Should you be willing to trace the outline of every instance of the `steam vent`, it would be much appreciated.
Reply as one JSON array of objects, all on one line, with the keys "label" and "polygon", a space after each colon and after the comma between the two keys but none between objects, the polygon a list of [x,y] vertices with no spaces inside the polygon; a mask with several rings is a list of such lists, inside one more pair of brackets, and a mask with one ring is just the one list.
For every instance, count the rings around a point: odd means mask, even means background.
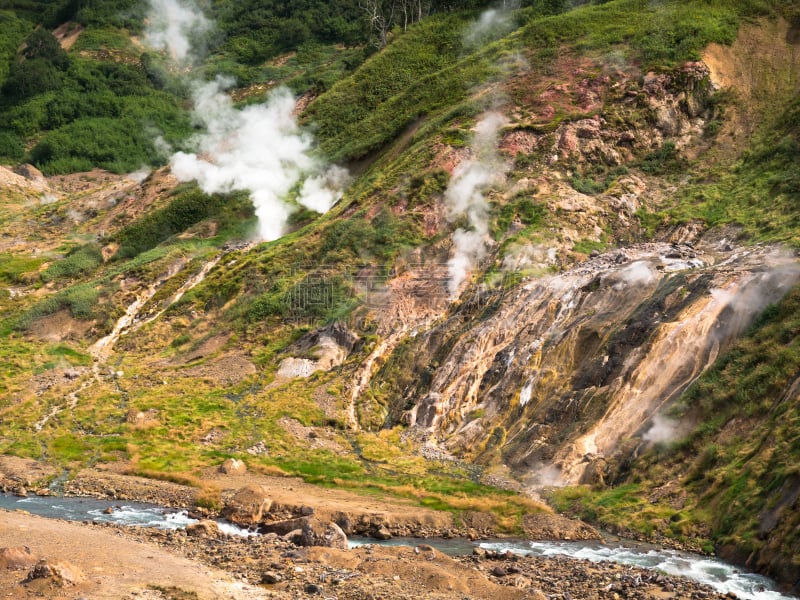
[{"label": "steam vent", "polygon": [[800,6],[796,0],[238,0],[0,0],[0,588],[8,598],[176,599],[497,600],[800,599]]}]

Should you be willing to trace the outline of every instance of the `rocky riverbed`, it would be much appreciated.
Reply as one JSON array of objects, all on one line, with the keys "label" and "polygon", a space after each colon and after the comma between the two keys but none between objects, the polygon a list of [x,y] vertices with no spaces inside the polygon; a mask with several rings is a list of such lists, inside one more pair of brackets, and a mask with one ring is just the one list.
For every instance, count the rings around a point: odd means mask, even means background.
[{"label": "rocky riverbed", "polygon": [[[377,499],[309,485],[299,480],[253,474],[226,474],[215,471],[206,479],[219,487],[223,514],[243,525],[256,525],[267,534],[248,538],[226,535],[209,519],[184,529],[164,530],[104,524],[79,524],[0,510],[0,551],[8,548],[11,568],[0,559],[0,590],[10,590],[13,598],[123,598],[133,600],[215,598],[334,598],[338,600],[395,600],[417,597],[440,599],[605,599],[724,598],[707,586],[640,568],[559,557],[527,557],[477,548],[471,556],[449,557],[420,540],[415,547],[388,547],[368,545],[347,550],[346,533],[388,538],[394,535],[483,537],[496,534],[489,515],[465,515],[466,525],[454,526],[452,515],[415,507],[398,499]],[[82,471],[62,485],[65,493],[111,499],[148,501],[192,510],[192,515],[200,519],[219,516],[220,512],[196,508],[198,489],[171,482],[155,481],[118,472],[94,469]],[[594,539],[598,533],[587,525],[545,512],[527,515],[521,523],[528,537],[543,539]],[[49,494],[31,474],[39,467],[21,459],[0,457],[0,486],[18,494],[29,493],[25,487]]]},{"label": "rocky riverbed", "polygon": [[186,530],[120,529],[116,526],[98,525],[97,528],[160,547],[227,572],[244,582],[262,587],[280,597],[323,597],[343,600],[370,599],[397,600],[416,596],[430,598],[521,598],[561,600],[626,598],[640,600],[662,598],[701,599],[726,598],[709,587],[678,577],[670,577],[647,569],[559,557],[527,557],[478,549],[470,556],[449,557],[421,541],[415,547],[388,547],[368,545],[346,550],[317,547],[300,547],[287,539],[273,534],[245,539],[230,537],[204,527]]}]

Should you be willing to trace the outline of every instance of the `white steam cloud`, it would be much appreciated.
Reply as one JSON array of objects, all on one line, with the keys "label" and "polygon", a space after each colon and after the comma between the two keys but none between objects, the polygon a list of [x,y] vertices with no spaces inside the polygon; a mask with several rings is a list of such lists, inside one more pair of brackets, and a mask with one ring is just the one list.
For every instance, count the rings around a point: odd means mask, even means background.
[{"label": "white steam cloud", "polygon": [[449,274],[448,289],[451,298],[457,297],[460,288],[469,273],[486,255],[486,241],[489,231],[489,207],[483,194],[487,187],[502,180],[505,167],[496,152],[497,135],[500,129],[508,120],[500,113],[492,112],[485,115],[477,125],[473,138],[472,147],[474,158],[462,162],[455,170],[444,196],[448,210],[448,219],[452,222],[465,216],[470,229],[457,228],[453,235],[453,254],[448,262]]},{"label": "white steam cloud", "polygon": [[184,66],[193,56],[192,40],[200,37],[211,29],[211,24],[199,8],[192,4],[181,0],[150,0],[151,11],[149,17],[145,40],[147,45],[155,49],[167,51],[171,58],[176,62]]},{"label": "white steam cloud", "polygon": [[464,44],[468,47],[477,47],[485,44],[494,39],[498,38],[512,30],[514,26],[514,22],[512,16],[511,11],[519,8],[519,0],[506,0],[500,7],[488,9],[482,13],[478,20],[469,27],[464,36]]},{"label": "white steam cloud", "polygon": [[619,291],[629,287],[640,287],[650,285],[656,281],[657,277],[651,264],[647,261],[637,261],[631,263],[620,269],[609,274],[606,279],[613,281],[613,289]]},{"label": "white steam cloud", "polygon": [[536,462],[531,468],[525,482],[530,489],[535,490],[544,487],[561,487],[565,485],[561,472],[556,466]]},{"label": "white steam cloud", "polygon": [[[294,113],[295,101],[289,91],[283,88],[275,90],[264,104],[251,105],[239,110],[224,91],[234,83],[231,79],[219,77],[212,82],[193,82],[194,121],[204,130],[189,141],[191,152],[169,153],[172,172],[179,181],[196,181],[205,193],[249,190],[259,224],[259,239],[272,240],[283,235],[286,223],[294,208],[286,199],[295,193],[297,203],[317,212],[324,213],[340,198],[348,179],[347,171],[339,167],[327,167],[313,155],[314,140],[299,128]],[[197,7],[180,0],[151,0],[151,27],[146,38],[158,48],[165,48],[178,60],[185,63],[192,57],[191,36],[208,29],[208,22]]]},{"label": "white steam cloud", "polygon": [[652,424],[648,431],[642,437],[643,441],[653,444],[657,444],[670,443],[680,438],[688,433],[688,427],[674,420],[658,414],[653,417]]}]

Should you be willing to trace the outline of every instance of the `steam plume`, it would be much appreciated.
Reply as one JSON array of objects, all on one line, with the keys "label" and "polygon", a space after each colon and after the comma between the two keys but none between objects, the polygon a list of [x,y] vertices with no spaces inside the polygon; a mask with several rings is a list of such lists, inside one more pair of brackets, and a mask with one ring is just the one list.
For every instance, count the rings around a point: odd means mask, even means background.
[{"label": "steam plume", "polygon": [[651,427],[648,430],[642,437],[644,441],[652,444],[667,443],[673,442],[688,433],[688,427],[676,421],[670,419],[657,413],[653,418]]},{"label": "steam plume", "polygon": [[448,219],[452,222],[465,216],[470,229],[458,228],[453,234],[453,254],[448,262],[449,274],[448,290],[451,298],[456,298],[461,285],[469,273],[486,255],[486,241],[489,231],[489,207],[484,196],[484,191],[489,185],[499,182],[505,169],[496,152],[496,141],[499,130],[507,121],[501,113],[492,112],[486,114],[477,125],[471,146],[474,157],[460,164],[456,169],[444,196],[448,209]]},{"label": "steam plume", "polygon": [[491,8],[483,12],[477,21],[468,28],[464,36],[464,42],[465,46],[475,48],[483,45],[494,39],[498,38],[512,30],[514,25],[511,11],[519,8],[519,0],[510,0],[502,3],[501,7],[495,8]]},{"label": "steam plume", "polygon": [[201,10],[192,4],[181,0],[150,0],[151,8],[146,36],[146,44],[157,50],[166,50],[174,61],[182,65],[186,64],[193,57],[192,38],[197,39],[210,30],[211,25]]},{"label": "steam plume", "polygon": [[[193,81],[194,120],[204,130],[189,141],[190,152],[175,152],[170,159],[173,174],[181,181],[196,180],[203,191],[209,193],[245,190],[250,192],[259,224],[259,238],[272,241],[282,235],[288,218],[294,208],[286,200],[294,193],[299,204],[318,212],[326,212],[342,195],[341,190],[347,182],[347,171],[338,167],[326,168],[313,154],[313,139],[300,130],[293,113],[295,102],[289,91],[283,88],[273,91],[265,104],[253,105],[238,110],[224,90],[234,84],[231,79],[219,77],[211,82]],[[208,29],[209,24],[198,7],[180,0],[151,0],[151,29],[146,38],[157,48],[165,48],[178,60],[186,64],[193,57],[190,37]]]}]

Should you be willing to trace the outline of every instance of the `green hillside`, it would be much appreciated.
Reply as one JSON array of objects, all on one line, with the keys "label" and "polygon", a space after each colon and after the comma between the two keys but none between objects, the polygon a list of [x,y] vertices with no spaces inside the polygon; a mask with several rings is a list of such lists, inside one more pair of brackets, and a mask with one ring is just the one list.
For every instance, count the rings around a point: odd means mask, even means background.
[{"label": "green hillside", "polygon": [[[800,208],[800,7],[791,0],[621,0],[599,1],[529,0],[512,10],[487,13],[489,2],[431,2],[424,14],[398,11],[384,28],[354,0],[286,2],[214,2],[204,6],[208,25],[192,30],[192,60],[178,61],[147,43],[151,10],[144,2],[0,0],[0,165],[0,355],[0,453],[48,461],[72,475],[81,467],[117,462],[128,473],[204,486],[204,505],[220,507],[219,491],[203,483],[204,472],[230,457],[243,459],[254,472],[297,475],[312,483],[353,489],[368,496],[395,495],[458,514],[490,513],[497,531],[520,533],[522,514],[543,509],[525,494],[525,474],[507,465],[519,448],[500,425],[463,453],[449,436],[462,424],[495,416],[476,406],[430,432],[407,426],[462,335],[483,325],[528,283],[579,268],[591,257],[648,242],[678,242],[716,236],[739,249],[781,244],[785,253],[797,252]],[[796,587],[800,447],[797,336],[798,292],[796,287],[746,329],[666,410],[694,426],[672,441],[640,448],[612,461],[594,485],[571,485],[546,493],[554,508],[627,533],[715,549]],[[258,241],[260,201],[237,180],[210,187],[169,175],[179,151],[201,162],[214,153],[197,138],[204,130],[197,88],[219,77],[229,77],[230,114],[250,114],[283,85],[296,97],[297,138],[310,147],[295,178],[277,193],[288,213],[282,237]],[[457,297],[448,296],[436,274],[456,252],[455,231],[487,234]],[[350,178],[332,209],[320,212],[303,201],[305,182],[335,164],[349,169]],[[458,166],[485,159],[498,175],[482,182],[480,206],[457,210],[449,196],[462,175]],[[694,299],[698,283],[675,278],[661,289],[657,308]],[[488,151],[479,140],[486,115],[501,114]],[[511,423],[522,415],[520,381],[502,418]],[[487,393],[493,371],[473,387]],[[346,350],[334,357],[325,335]],[[303,376],[295,375],[309,364],[326,364]],[[248,161],[238,154],[231,170]]]}]

